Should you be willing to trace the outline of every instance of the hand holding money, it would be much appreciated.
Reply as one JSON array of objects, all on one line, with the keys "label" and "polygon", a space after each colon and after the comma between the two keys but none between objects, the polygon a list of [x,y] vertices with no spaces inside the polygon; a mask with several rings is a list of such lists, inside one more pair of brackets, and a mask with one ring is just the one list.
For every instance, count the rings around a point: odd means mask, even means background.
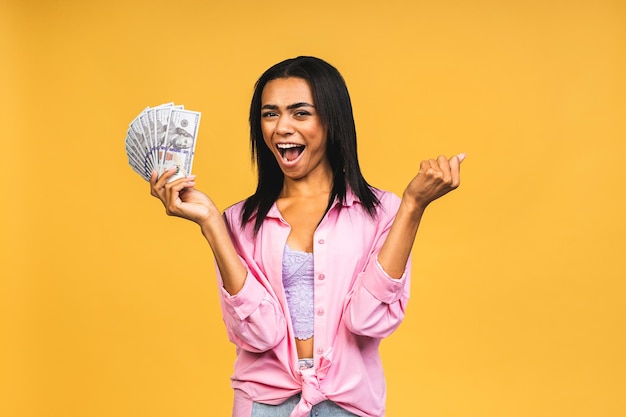
[{"label": "hand holding money", "polygon": [[126,138],[126,150],[130,167],[148,182],[154,169],[159,177],[167,170],[173,167],[177,172],[167,179],[170,181],[190,175],[192,166],[201,113],[184,109],[184,106],[167,103],[153,108],[147,107],[130,123]]},{"label": "hand holding money", "polygon": [[180,178],[175,181],[171,181],[171,177],[176,176],[176,168],[170,168],[157,178],[156,169],[152,174],[149,181],[150,183],[151,194],[162,202],[168,215],[189,219],[201,225],[214,212],[219,217],[220,213],[208,196],[195,188],[195,175]]}]

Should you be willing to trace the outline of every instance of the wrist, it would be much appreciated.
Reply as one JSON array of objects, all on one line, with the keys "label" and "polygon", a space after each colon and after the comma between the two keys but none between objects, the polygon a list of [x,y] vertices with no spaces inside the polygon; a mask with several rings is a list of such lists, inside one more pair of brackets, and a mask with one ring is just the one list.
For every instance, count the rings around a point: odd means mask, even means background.
[{"label": "wrist", "polygon": [[200,227],[202,233],[204,237],[208,240],[213,236],[214,236],[217,230],[225,227],[225,224],[221,214],[216,208],[210,212],[207,216],[196,222]]},{"label": "wrist", "polygon": [[401,204],[400,208],[404,210],[409,215],[417,217],[421,217],[429,203],[429,202],[419,200],[412,197],[407,196],[406,193],[402,195]]}]

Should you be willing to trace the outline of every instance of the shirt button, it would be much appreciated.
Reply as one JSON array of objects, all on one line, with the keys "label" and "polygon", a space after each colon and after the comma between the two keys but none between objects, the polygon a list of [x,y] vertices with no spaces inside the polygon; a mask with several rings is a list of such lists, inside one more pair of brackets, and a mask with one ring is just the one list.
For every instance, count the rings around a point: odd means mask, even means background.
[{"label": "shirt button", "polygon": [[317,314],[318,316],[322,316],[324,314],[324,310],[321,308],[317,310]]},{"label": "shirt button", "polygon": [[323,348],[319,347],[317,348],[317,352],[319,355],[323,354],[324,351]]},{"label": "shirt button", "polygon": [[320,279],[318,280],[323,280],[325,279],[325,275],[323,274],[319,274],[318,278]]},{"label": "shirt button", "polygon": [[323,239],[319,239],[318,242],[320,244],[324,244],[325,242],[325,240]]}]

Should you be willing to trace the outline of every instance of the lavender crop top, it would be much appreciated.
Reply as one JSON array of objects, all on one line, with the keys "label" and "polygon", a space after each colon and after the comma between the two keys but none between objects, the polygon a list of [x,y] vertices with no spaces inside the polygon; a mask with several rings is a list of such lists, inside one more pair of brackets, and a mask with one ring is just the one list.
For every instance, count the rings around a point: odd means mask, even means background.
[{"label": "lavender crop top", "polygon": [[298,340],[305,340],[313,337],[314,315],[314,275],[313,254],[307,252],[292,250],[285,244],[282,265],[282,279],[295,336]]}]

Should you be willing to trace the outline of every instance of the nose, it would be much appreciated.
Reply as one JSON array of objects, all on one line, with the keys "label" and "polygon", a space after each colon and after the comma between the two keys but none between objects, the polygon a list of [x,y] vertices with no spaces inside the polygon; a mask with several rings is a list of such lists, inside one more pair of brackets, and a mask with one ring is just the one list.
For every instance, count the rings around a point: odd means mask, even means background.
[{"label": "nose", "polygon": [[275,133],[282,136],[289,135],[293,134],[293,127],[291,123],[289,115],[282,114],[278,118],[275,128]]}]

